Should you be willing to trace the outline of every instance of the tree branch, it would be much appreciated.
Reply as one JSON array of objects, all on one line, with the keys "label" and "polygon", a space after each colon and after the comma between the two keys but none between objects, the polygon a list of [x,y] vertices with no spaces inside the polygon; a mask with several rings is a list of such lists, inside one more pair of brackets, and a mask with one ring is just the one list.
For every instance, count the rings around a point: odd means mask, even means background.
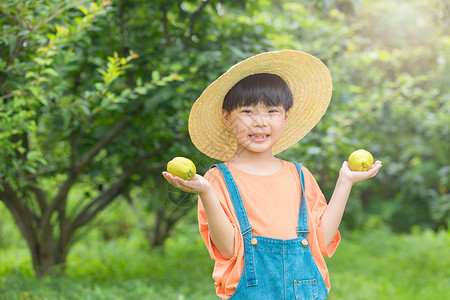
[{"label": "tree branch", "polygon": [[8,183],[3,183],[3,192],[0,192],[0,196],[2,200],[8,208],[14,218],[30,248],[34,247],[37,243],[37,238],[35,234],[35,228],[33,227],[32,220],[36,220],[36,215],[32,214],[30,210],[25,208],[16,192],[14,190]]},{"label": "tree branch", "polygon": [[152,241],[152,236],[150,231],[148,227],[146,226],[145,222],[134,203],[131,197],[129,192],[125,192],[127,193],[123,193],[123,195],[126,200],[130,206],[132,210],[138,221],[138,225],[145,235],[149,243],[150,245]]},{"label": "tree branch", "polygon": [[[43,214],[47,207],[46,198],[46,196],[42,189],[41,189],[37,186],[33,184],[32,184],[29,186],[31,191],[34,193],[36,198],[39,205],[40,211],[41,211],[41,215]],[[35,177],[34,179],[36,179]]]},{"label": "tree branch", "polygon": [[[26,182],[26,184],[35,195],[38,203],[41,214],[42,215],[47,205],[46,201],[46,197],[44,193],[37,185],[37,179],[36,173],[31,173],[27,171],[26,179],[31,181],[31,183]],[[12,136],[11,141],[14,143],[21,140],[21,145],[25,150],[22,154],[16,149],[16,157],[26,162],[27,160],[27,155],[30,150],[30,143],[28,135],[26,132],[21,132],[23,133]],[[37,216],[30,211],[30,215],[34,215],[37,220]],[[24,207],[28,209],[25,205]]]},{"label": "tree branch", "polygon": [[70,161],[72,166],[76,165],[76,163],[78,156],[78,150],[77,143],[78,129],[72,131],[69,136],[70,152]]},{"label": "tree branch", "polygon": [[66,180],[62,185],[58,191],[57,195],[53,199],[49,206],[47,208],[42,216],[41,221],[42,234],[47,235],[45,234],[50,234],[51,227],[50,224],[51,217],[53,213],[67,198],[68,193],[76,180],[77,174],[72,171],[74,170],[69,170],[68,178]]},{"label": "tree branch", "polygon": [[95,216],[118,196],[122,191],[126,183],[129,179],[135,172],[136,167],[141,161],[139,159],[138,163],[134,163],[132,166],[122,173],[122,175],[111,185],[99,195],[90,202],[76,217],[67,227],[66,236],[71,236],[76,229],[82,226],[92,220]]},{"label": "tree branch", "polygon": [[162,16],[163,26],[164,34],[166,41],[166,45],[170,45],[171,43],[171,39],[170,34],[168,28],[167,10],[165,8],[163,4],[161,7]]},{"label": "tree branch", "polygon": [[19,24],[23,25],[23,24],[22,20],[21,20],[17,18],[16,18],[12,15],[6,10],[0,7],[0,13],[1,13],[6,16],[9,20],[15,23],[19,23]]},{"label": "tree branch", "polygon": [[[120,37],[122,49],[122,54],[125,58],[129,55],[130,51],[128,36],[128,32],[126,26],[127,25],[126,21],[126,9],[128,6],[126,2],[122,2],[120,6],[118,11],[120,23],[119,24],[120,33]],[[128,70],[124,73],[126,73],[126,80],[128,85],[130,86],[134,85],[134,82],[133,73]]]},{"label": "tree branch", "polygon": [[197,10],[192,16],[191,19],[188,37],[185,39],[183,48],[184,50],[188,50],[192,41],[192,37],[194,33],[194,28],[204,8],[209,4],[209,0],[205,0],[207,1],[203,1],[203,2]]},{"label": "tree branch", "polygon": [[77,229],[90,221],[104,208],[113,201],[116,196],[123,192],[127,182],[133,174],[135,174],[142,170],[143,166],[142,162],[153,156],[166,150],[173,143],[173,139],[171,141],[152,151],[138,157],[122,174],[119,178],[99,195],[84,207],[84,208],[67,227],[67,236],[69,236]]},{"label": "tree branch", "polygon": [[118,123],[94,146],[86,155],[82,161],[78,164],[74,166],[75,173],[79,173],[82,169],[88,165],[99,152],[102,149],[111,142],[114,137],[123,129],[128,125],[128,121],[124,119]]},{"label": "tree branch", "polygon": [[120,36],[122,48],[122,54],[125,58],[128,55],[130,51],[128,39],[126,28],[126,22],[125,18],[126,12],[125,10],[127,6],[126,2],[122,2],[120,6],[118,11],[119,17],[119,22]]},{"label": "tree branch", "polygon": [[94,158],[98,154],[100,150],[107,146],[112,140],[129,122],[124,119],[118,123],[90,150],[84,158],[79,164],[73,165],[69,168],[68,173],[68,177],[59,189],[57,194],[54,198],[42,217],[41,221],[41,225],[44,233],[50,228],[50,218],[53,213],[67,198],[68,193],[70,189],[75,182],[78,175],[84,167],[86,167]]}]

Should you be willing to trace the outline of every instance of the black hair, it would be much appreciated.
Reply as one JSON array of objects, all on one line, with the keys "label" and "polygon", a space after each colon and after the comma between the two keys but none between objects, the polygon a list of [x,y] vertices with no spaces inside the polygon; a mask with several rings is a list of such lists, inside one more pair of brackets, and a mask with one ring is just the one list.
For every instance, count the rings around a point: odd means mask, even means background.
[{"label": "black hair", "polygon": [[261,102],[267,106],[283,106],[286,111],[292,107],[293,103],[293,97],[290,89],[284,80],[278,75],[267,73],[259,73],[250,75],[242,79],[238,82],[229,90],[224,99],[223,105],[223,109],[229,112],[240,107],[255,105]]}]

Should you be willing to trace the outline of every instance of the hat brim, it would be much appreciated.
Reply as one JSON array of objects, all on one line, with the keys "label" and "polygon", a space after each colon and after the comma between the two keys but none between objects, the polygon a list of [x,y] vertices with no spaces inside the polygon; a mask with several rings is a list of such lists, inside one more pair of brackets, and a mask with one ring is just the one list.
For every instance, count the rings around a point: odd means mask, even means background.
[{"label": "hat brim", "polygon": [[293,104],[290,115],[282,136],[272,149],[274,155],[290,147],[301,139],[317,124],[324,114],[331,100],[332,88],[332,81],[330,73],[324,63],[317,58],[307,53],[293,50],[283,50],[263,53],[253,56],[233,66],[207,87],[192,106],[189,118],[189,131],[192,142],[201,152],[208,156],[221,161],[227,161],[234,155],[237,149],[236,140],[230,129],[226,127],[222,120],[222,106],[225,95],[240,80],[250,75],[258,73],[269,73],[278,75],[285,81],[291,90],[293,97]]}]

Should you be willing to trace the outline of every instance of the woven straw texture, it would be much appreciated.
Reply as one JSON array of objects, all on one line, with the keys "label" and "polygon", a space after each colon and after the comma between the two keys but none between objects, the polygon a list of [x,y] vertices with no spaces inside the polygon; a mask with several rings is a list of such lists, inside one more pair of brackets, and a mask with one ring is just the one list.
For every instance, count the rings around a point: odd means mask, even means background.
[{"label": "woven straw texture", "polygon": [[250,75],[258,73],[271,73],[280,76],[287,84],[291,90],[293,97],[293,105],[289,119],[281,138],[273,147],[273,155],[277,154],[293,145],[301,139],[317,124],[324,114],[330,102],[332,91],[332,82],[330,74],[326,66],[317,58],[307,53],[293,50],[283,50],[259,54],[249,58],[235,65],[208,86],[192,106],[189,118],[189,131],[192,142],[201,152],[208,156],[221,161],[227,161],[235,154],[237,147],[235,137],[222,121],[222,103],[227,92],[240,80]]}]

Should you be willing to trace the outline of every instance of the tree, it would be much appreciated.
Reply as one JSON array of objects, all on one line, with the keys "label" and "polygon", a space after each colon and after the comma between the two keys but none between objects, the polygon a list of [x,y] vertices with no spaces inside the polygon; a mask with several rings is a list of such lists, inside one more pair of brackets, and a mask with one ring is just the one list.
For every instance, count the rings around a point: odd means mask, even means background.
[{"label": "tree", "polygon": [[[3,22],[2,43],[10,48],[2,48],[2,57],[8,57],[2,63],[3,75],[0,80],[2,85],[1,121],[2,139],[1,174],[0,197],[12,214],[30,248],[34,268],[38,276],[48,274],[55,265],[63,266],[75,231],[89,221],[118,195],[137,168],[130,164],[109,187],[97,193],[73,216],[68,215],[68,199],[70,191],[86,172],[99,155],[130,122],[130,117],[117,120],[111,119],[120,111],[121,103],[127,103],[132,96],[143,90],[154,88],[159,81],[152,82],[129,91],[128,95],[117,95],[111,91],[110,84],[129,67],[129,61],[138,56],[132,52],[124,59],[116,54],[110,58],[106,70],[99,70],[104,79],[95,83],[95,88],[78,93],[77,76],[70,78],[70,74],[81,75],[81,70],[75,65],[78,61],[77,44],[90,41],[83,32],[92,28],[94,20],[104,14],[110,2],[91,3],[88,8],[82,6],[82,0],[59,4],[55,9],[56,2],[24,4],[17,1],[2,7],[1,13],[7,17],[8,23]],[[95,131],[88,125],[94,123],[102,129]],[[108,109],[110,119],[100,119]],[[71,14],[77,16],[70,23]],[[75,6],[81,13],[74,13]]]},{"label": "tree", "polygon": [[[134,203],[133,195],[144,186],[151,187],[147,192],[156,224],[149,239],[153,247],[161,244],[175,224],[192,206],[181,208],[174,205],[162,186],[161,173],[170,158],[181,152],[189,156],[199,154],[189,142],[186,122],[190,105],[206,84],[236,61],[254,51],[258,47],[262,49],[267,43],[244,43],[242,31],[251,29],[251,24],[220,23],[225,19],[218,16],[218,1],[182,2],[115,1],[114,5],[108,1],[46,1],[33,2],[11,1],[2,5],[0,9],[1,38],[0,145],[0,198],[11,213],[30,249],[34,269],[38,277],[53,273],[57,265],[63,271],[68,252],[100,212],[122,195],[128,202]],[[229,49],[224,46],[231,37],[239,44]],[[250,33],[246,38],[248,42],[259,38],[258,34]],[[171,195],[177,201],[186,195]],[[228,15],[227,22],[233,17]]]}]

